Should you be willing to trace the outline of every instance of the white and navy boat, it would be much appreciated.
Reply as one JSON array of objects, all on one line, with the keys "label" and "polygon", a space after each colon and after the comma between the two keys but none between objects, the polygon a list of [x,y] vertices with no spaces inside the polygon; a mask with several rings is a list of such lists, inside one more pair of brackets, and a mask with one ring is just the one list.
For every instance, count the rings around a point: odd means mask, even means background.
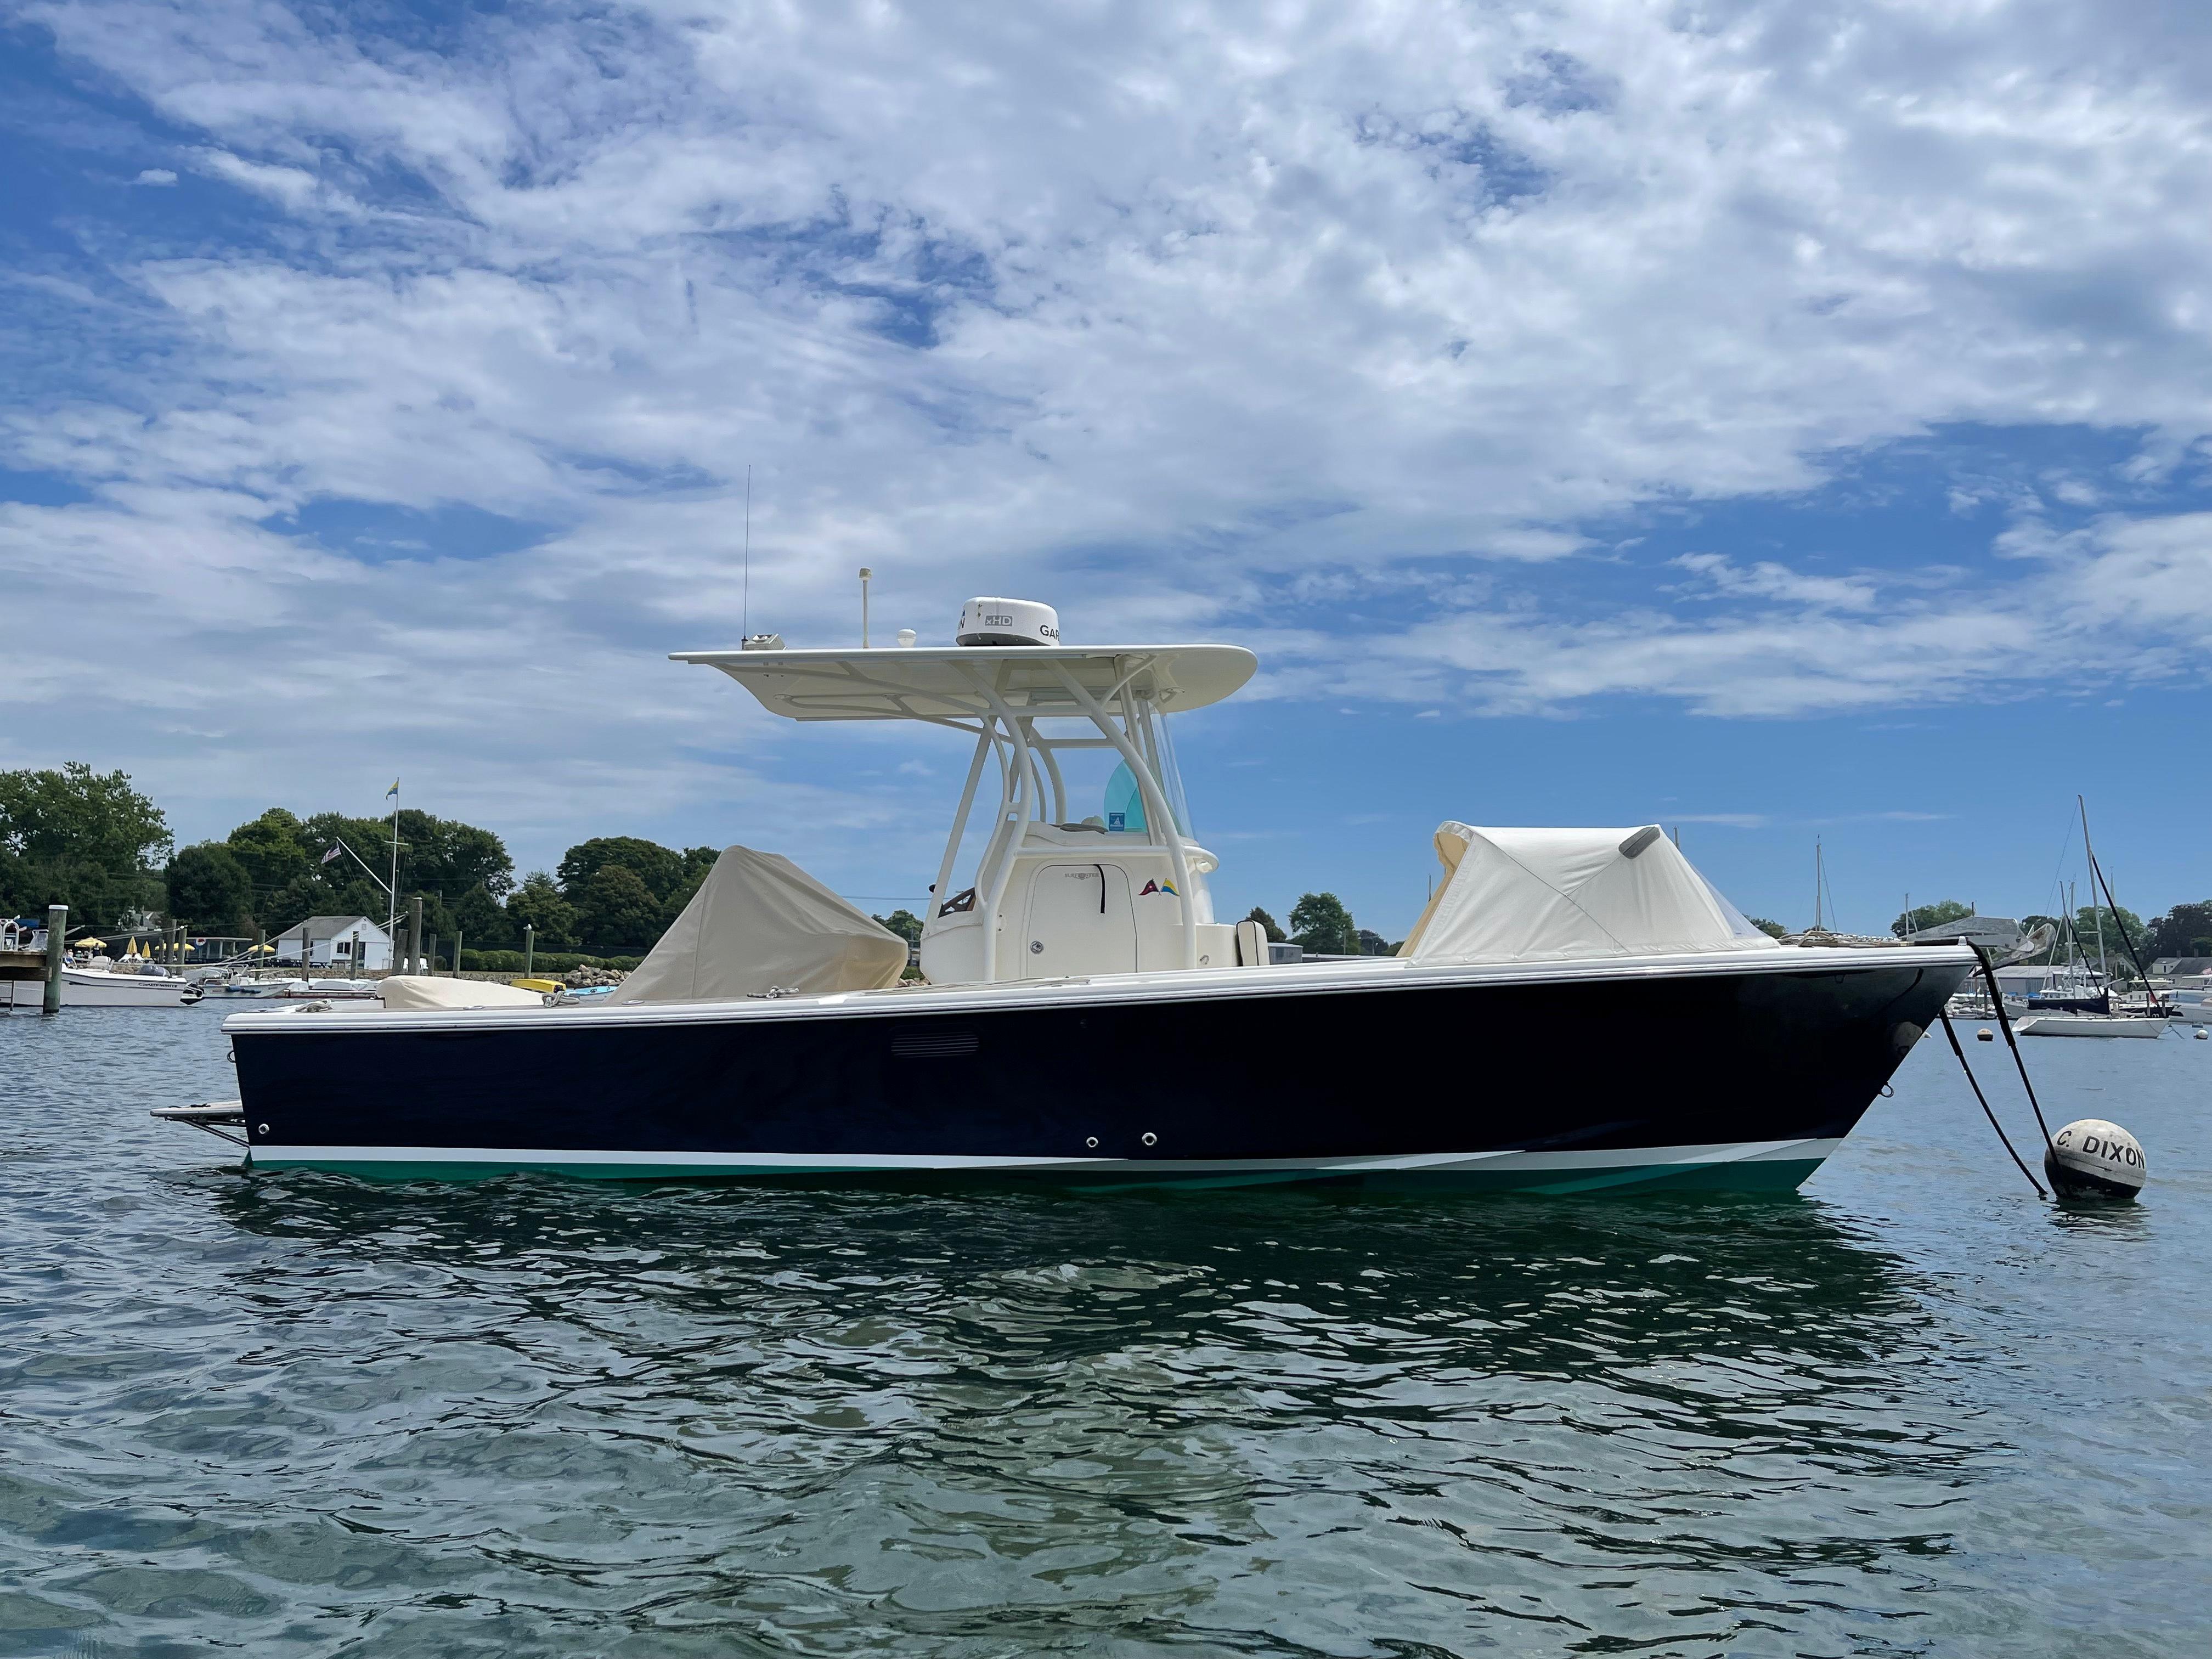
[{"label": "white and navy boat", "polygon": [[[1657,830],[1438,830],[1444,874],[1398,957],[1278,963],[1256,924],[1218,921],[1208,890],[1217,858],[1193,836],[1167,725],[1243,688],[1257,665],[1232,645],[1066,647],[1047,607],[975,601],[951,648],[699,651],[676,658],[728,673],[773,713],[797,720],[904,720],[964,732],[974,748],[919,945],[923,982],[902,982],[908,945],[782,859],[733,847],[653,953],[616,994],[585,1006],[501,988],[501,1006],[461,981],[388,981],[382,1009],[307,1006],[228,1016],[240,1098],[161,1115],[239,1132],[255,1165],[410,1177],[537,1170],[598,1178],[1037,1179],[1096,1187],[1324,1182],[1575,1191],[1654,1188],[1788,1189],[1804,1180],[1849,1132],[1973,965],[1962,945],[1801,951],[1753,929]],[[1070,797],[1109,765],[1102,812],[1075,817]],[[342,1080],[398,1074],[412,1079],[398,1095]]]},{"label": "white and navy boat", "polygon": [[[177,1008],[189,1006],[201,999],[200,988],[149,963],[142,966],[136,957],[117,964],[102,956],[86,964],[65,966],[61,972],[61,1006],[67,1007],[119,1007]],[[0,1008],[35,1009],[42,1007],[45,985],[39,981],[0,981]]]}]

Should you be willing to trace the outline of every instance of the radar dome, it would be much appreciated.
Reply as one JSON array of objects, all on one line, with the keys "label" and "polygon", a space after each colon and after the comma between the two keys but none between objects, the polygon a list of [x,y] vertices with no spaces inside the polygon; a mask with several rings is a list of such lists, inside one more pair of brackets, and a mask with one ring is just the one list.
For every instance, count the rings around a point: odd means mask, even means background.
[{"label": "radar dome", "polygon": [[1054,607],[1037,602],[1001,598],[975,598],[963,605],[955,637],[961,646],[1058,646],[1060,642],[1057,615]]}]

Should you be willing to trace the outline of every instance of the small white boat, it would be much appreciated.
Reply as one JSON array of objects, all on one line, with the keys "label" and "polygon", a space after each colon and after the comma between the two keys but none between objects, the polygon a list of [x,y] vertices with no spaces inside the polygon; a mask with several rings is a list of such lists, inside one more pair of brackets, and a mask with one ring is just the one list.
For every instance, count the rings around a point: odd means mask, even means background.
[{"label": "small white boat", "polygon": [[322,1001],[338,1000],[370,1000],[378,999],[380,994],[379,981],[325,978],[289,981],[280,995],[286,999],[299,1000],[304,999]]},{"label": "small white boat", "polygon": [[[199,1000],[199,989],[179,976],[155,969],[113,971],[97,957],[92,966],[65,966],[62,971],[62,1003],[64,1006],[143,1007],[180,1007]],[[43,981],[0,982],[0,993],[5,993],[5,1006],[14,1009],[42,1009],[45,990]]]},{"label": "small white boat", "polygon": [[2015,1023],[2014,1029],[2018,1035],[2104,1038],[2155,1038],[2161,1036],[2169,1023],[2164,1018],[2062,1012],[2033,1014]]},{"label": "small white boat", "polygon": [[204,992],[209,996],[227,999],[271,999],[282,996],[300,985],[301,981],[290,977],[255,977],[249,975],[235,975],[204,982]]}]

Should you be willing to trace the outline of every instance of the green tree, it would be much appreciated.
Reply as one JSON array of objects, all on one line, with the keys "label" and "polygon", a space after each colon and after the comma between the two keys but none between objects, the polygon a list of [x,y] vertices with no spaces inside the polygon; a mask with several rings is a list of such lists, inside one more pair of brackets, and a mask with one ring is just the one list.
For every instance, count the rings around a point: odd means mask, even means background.
[{"label": "green tree", "polygon": [[636,876],[656,905],[665,902],[687,873],[684,856],[650,841],[626,836],[595,838],[569,848],[556,871],[564,895],[580,906],[592,878],[608,865],[626,868]]},{"label": "green tree", "polygon": [[[322,811],[303,819],[283,808],[272,808],[234,830],[225,843],[246,867],[254,884],[254,919],[274,932],[313,915],[364,915],[381,921],[392,902],[383,885],[391,868],[392,820]],[[504,940],[506,923],[501,902],[512,889],[512,862],[499,836],[476,826],[410,809],[398,814],[398,908],[404,914],[412,896],[422,897],[424,933],[448,939],[458,927],[475,942],[495,949]]]},{"label": "green tree", "polygon": [[1255,906],[1249,914],[1245,920],[1257,923],[1262,928],[1265,938],[1271,943],[1285,942],[1287,936],[1274,918],[1263,908]]},{"label": "green tree", "polygon": [[1781,924],[1770,919],[1760,917],[1749,917],[1749,921],[1753,927],[1771,938],[1778,939],[1786,936],[1788,930]]},{"label": "green tree", "polygon": [[2212,937],[2212,899],[2204,902],[2177,904],[2163,915],[2154,917],[2148,924],[2149,943],[2144,946],[2145,958],[2212,955],[2212,951],[2198,947]]},{"label": "green tree", "polygon": [[111,927],[130,912],[161,908],[161,891],[151,864],[167,858],[173,842],[163,813],[118,770],[100,775],[83,763],[69,763],[58,769],[0,771],[0,907],[14,912],[36,912],[56,902],[70,905],[72,923]]},{"label": "green tree", "polygon": [[2106,964],[2116,977],[2132,979],[2135,975],[2129,944],[2143,955],[2146,967],[2150,958],[2142,947],[2148,930],[2136,914],[2121,906],[2116,912],[2103,906],[2081,906],[2073,921],[2080,950],[2093,959],[2101,943]]},{"label": "green tree", "polygon": [[179,849],[172,858],[164,874],[169,915],[186,920],[196,930],[207,933],[241,934],[252,927],[253,885],[245,865],[225,843],[209,842]]},{"label": "green tree", "polygon": [[660,934],[660,905],[635,870],[626,863],[603,863],[585,882],[577,905],[579,930],[586,951],[598,954],[639,954],[649,949]]},{"label": "green tree", "polygon": [[918,946],[921,939],[923,926],[921,919],[904,908],[898,908],[889,916],[876,915],[872,918],[889,931],[903,939],[910,947]]},{"label": "green tree", "polygon": [[1974,914],[1971,906],[1955,901],[1945,900],[1931,905],[1917,907],[1901,914],[1891,925],[1893,934],[1901,939],[1919,930],[1957,921]]},{"label": "green tree", "polygon": [[577,912],[550,875],[539,871],[528,875],[509,897],[505,909],[512,936],[519,948],[526,926],[534,927],[536,949],[562,950],[574,948],[579,940]]},{"label": "green tree", "polygon": [[720,854],[719,849],[709,848],[686,848],[681,856],[681,866],[675,884],[661,901],[663,931],[680,915],[705,881]]},{"label": "green tree", "polygon": [[508,911],[493,897],[486,887],[480,884],[471,888],[449,906],[453,927],[462,933],[468,949],[500,950],[513,948],[518,942]]},{"label": "green tree", "polygon": [[[450,906],[474,889],[483,888],[495,901],[502,900],[513,886],[513,863],[501,838],[494,832],[457,820],[441,819],[420,811],[406,810],[398,815],[402,849],[400,864],[402,891],[412,889],[438,895]],[[360,820],[330,812],[307,820],[305,831],[318,859],[333,838],[343,836],[364,859],[375,863],[379,847],[388,852],[391,820]]]},{"label": "green tree", "polygon": [[1292,939],[1310,953],[1337,955],[1359,955],[1358,931],[1351,914],[1334,892],[1304,893],[1293,908],[1290,919]]},{"label": "green tree", "polygon": [[256,818],[231,830],[225,844],[243,866],[257,890],[271,896],[294,880],[311,874],[315,867],[302,839],[303,827],[298,817],[282,808],[270,808]]},{"label": "green tree", "polygon": [[1399,947],[1370,929],[1358,927],[1356,931],[1356,939],[1359,954],[1366,956],[1395,956]]}]

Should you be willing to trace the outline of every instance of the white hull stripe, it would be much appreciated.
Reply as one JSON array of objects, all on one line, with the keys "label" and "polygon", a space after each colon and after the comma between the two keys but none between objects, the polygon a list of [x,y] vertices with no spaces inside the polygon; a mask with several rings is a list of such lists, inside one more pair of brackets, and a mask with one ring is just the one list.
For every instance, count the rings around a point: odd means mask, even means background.
[{"label": "white hull stripe", "polygon": [[542,1169],[622,1167],[695,1171],[776,1172],[1055,1172],[1158,1176],[1309,1172],[1328,1175],[1489,1170],[1543,1172],[1601,1171],[1751,1162],[1824,1161],[1840,1144],[1839,1139],[1801,1139],[1583,1151],[1501,1151],[1293,1159],[1120,1159],[906,1154],[830,1154],[556,1149],[256,1145],[252,1161],[263,1164],[445,1164]]}]

